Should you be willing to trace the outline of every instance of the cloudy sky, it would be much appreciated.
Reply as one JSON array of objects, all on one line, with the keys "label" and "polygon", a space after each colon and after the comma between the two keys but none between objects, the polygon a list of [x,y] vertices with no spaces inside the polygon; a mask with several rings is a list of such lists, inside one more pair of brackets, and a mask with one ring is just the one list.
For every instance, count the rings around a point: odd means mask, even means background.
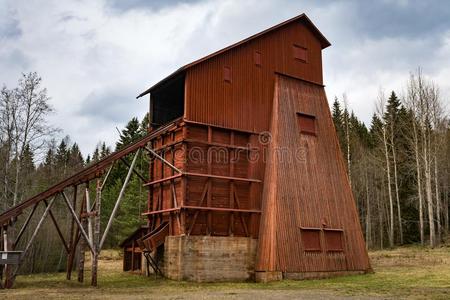
[{"label": "cloudy sky", "polygon": [[52,123],[80,144],[83,153],[91,152],[100,140],[112,145],[118,136],[115,127],[121,128],[133,116],[143,117],[148,107],[147,99],[136,100],[135,96],[182,65],[303,12],[307,14],[333,45],[323,52],[325,81],[329,100],[346,93],[351,107],[362,120],[369,122],[374,108],[374,101],[380,87],[401,92],[409,73],[419,66],[440,86],[442,95],[447,103],[450,95],[450,5],[449,1],[403,0],[356,1],[248,0],[200,0],[196,1],[164,0],[96,0],[61,1],[55,0],[0,0],[0,83],[12,88],[22,72],[37,71],[42,77],[56,112],[51,119]]}]

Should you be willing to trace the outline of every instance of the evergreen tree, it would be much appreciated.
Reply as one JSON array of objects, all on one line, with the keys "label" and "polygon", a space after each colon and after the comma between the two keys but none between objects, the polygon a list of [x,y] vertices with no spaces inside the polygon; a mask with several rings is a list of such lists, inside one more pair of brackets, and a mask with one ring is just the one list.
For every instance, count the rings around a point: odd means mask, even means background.
[{"label": "evergreen tree", "polygon": [[142,129],[141,125],[136,117],[133,117],[127,124],[123,130],[121,131],[119,140],[116,144],[116,151],[121,149],[130,144],[140,139],[143,135]]},{"label": "evergreen tree", "polygon": [[100,156],[102,158],[103,158],[109,155],[110,153],[111,155],[111,151],[110,148],[105,144],[107,143],[103,142],[101,147]]},{"label": "evergreen tree", "polygon": [[84,165],[84,160],[78,145],[77,143],[74,143],[71,148],[69,154],[69,166],[72,172],[80,170]]}]

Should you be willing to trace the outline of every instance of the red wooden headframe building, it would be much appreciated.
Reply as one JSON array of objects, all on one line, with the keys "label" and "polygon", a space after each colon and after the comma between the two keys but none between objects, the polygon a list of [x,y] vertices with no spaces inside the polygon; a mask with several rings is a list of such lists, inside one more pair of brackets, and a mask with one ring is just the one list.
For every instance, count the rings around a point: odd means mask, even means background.
[{"label": "red wooden headframe building", "polygon": [[162,159],[155,159],[150,167],[149,195],[147,216],[150,233],[138,242],[148,250],[159,249],[159,257],[163,257],[163,271],[168,278],[204,281],[244,279],[254,275],[259,280],[318,277],[368,271],[370,266],[354,200],[344,166],[324,89],[322,70],[322,49],[331,45],[306,15],[302,14],[185,66],[142,93],[138,97],[150,95],[151,131],[173,121],[174,126],[151,141],[149,147],[158,152]]},{"label": "red wooden headframe building", "polygon": [[[324,90],[322,71],[322,50],[331,45],[306,15],[302,14],[183,67],[142,93],[137,97],[150,96],[150,126],[148,134],[140,140],[88,166],[79,172],[0,214],[0,274],[4,272],[5,283],[0,282],[0,287],[11,287],[45,219],[49,216],[67,253],[67,279],[71,279],[72,270],[78,257],[78,280],[83,282],[85,249],[89,249],[92,256],[91,285],[97,285],[98,256],[113,223],[131,176],[137,175],[148,189],[148,209],[143,215],[147,223],[122,243],[124,250],[124,270],[140,270],[146,264],[170,279],[201,281],[220,281],[253,279],[265,281],[287,278],[315,278],[367,272],[371,269],[355,205]],[[102,192],[112,168],[120,163],[126,164],[128,171],[106,226],[102,229],[100,223]],[[71,224],[67,236],[52,212],[55,201],[65,202],[71,217]],[[24,234],[39,205],[45,210],[28,241],[24,246]],[[150,160],[148,177],[133,169],[139,155],[147,155]],[[27,210],[31,211],[16,236],[12,228],[18,219]],[[130,164],[124,158],[133,156]]]}]

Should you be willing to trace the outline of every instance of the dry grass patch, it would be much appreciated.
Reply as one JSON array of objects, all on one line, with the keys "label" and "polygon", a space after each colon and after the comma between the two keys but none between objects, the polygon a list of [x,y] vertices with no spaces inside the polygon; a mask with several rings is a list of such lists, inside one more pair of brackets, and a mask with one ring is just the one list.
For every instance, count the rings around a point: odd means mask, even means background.
[{"label": "dry grass patch", "polygon": [[99,288],[92,288],[88,285],[90,276],[87,262],[86,284],[79,284],[76,280],[66,281],[64,273],[48,274],[38,274],[27,276],[18,276],[14,290],[0,291],[0,298],[13,299],[34,299],[38,296],[43,295],[50,299],[70,298],[75,299],[98,299],[102,298],[121,299],[141,299],[152,298],[175,299],[203,299],[207,298],[224,299],[242,299],[270,299],[275,297],[282,299],[298,298],[311,299],[339,299],[347,297],[366,298],[375,298],[450,299],[450,248],[444,247],[436,249],[430,249],[418,247],[403,247],[398,249],[369,252],[375,273],[371,274],[333,278],[322,280],[293,281],[288,280],[266,284],[248,283],[198,283],[178,282],[150,277],[146,277],[122,272],[121,254],[117,251],[109,250],[102,253],[100,263]]}]

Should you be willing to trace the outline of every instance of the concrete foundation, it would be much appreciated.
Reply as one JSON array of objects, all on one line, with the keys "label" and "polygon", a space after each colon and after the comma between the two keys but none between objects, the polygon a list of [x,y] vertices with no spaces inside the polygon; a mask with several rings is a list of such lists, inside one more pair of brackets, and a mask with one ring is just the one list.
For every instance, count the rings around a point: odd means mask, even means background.
[{"label": "concrete foundation", "polygon": [[255,281],[258,282],[265,283],[273,281],[278,281],[283,279],[283,273],[278,271],[265,271],[261,272],[255,272]]},{"label": "concrete foundation", "polygon": [[201,282],[242,281],[250,279],[254,279],[254,270],[256,255],[257,240],[252,238],[240,237],[189,236],[168,236],[165,241],[164,252],[164,273],[167,278],[175,280],[183,280]]}]

